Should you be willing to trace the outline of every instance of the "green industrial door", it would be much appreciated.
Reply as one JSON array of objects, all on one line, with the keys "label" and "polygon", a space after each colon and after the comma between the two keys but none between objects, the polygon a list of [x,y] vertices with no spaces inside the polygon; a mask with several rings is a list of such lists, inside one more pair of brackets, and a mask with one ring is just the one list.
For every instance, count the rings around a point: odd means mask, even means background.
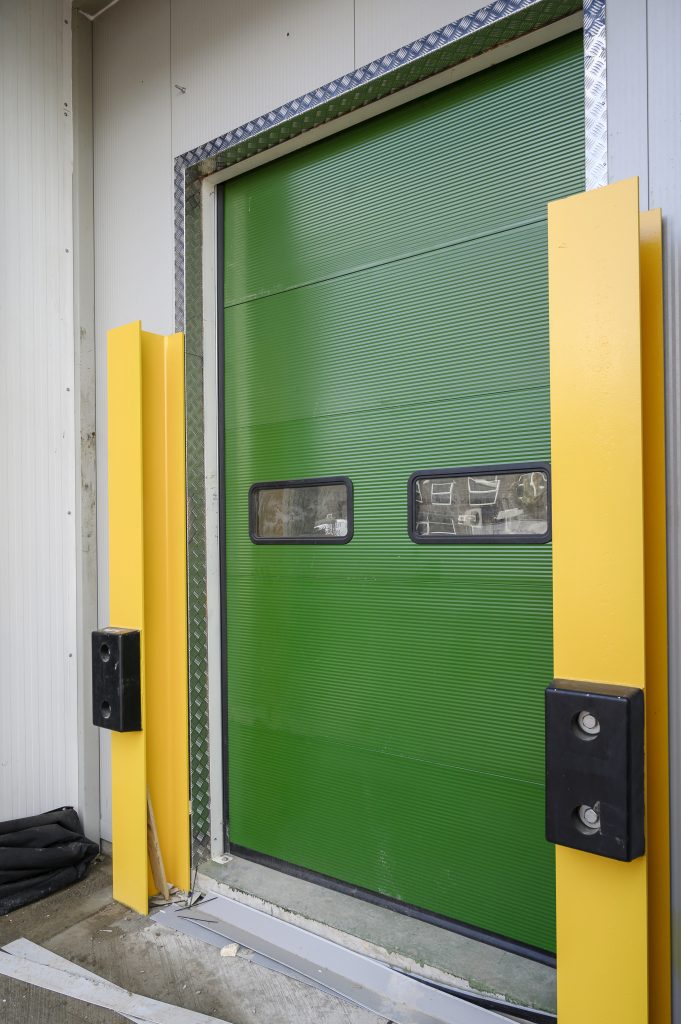
[{"label": "green industrial door", "polygon": [[543,838],[543,690],[552,678],[551,544],[547,542],[549,427],[546,202],[584,189],[582,45],[574,34],[236,178],[224,187],[225,481],[229,829],[230,843],[544,950],[554,948],[553,851]]}]

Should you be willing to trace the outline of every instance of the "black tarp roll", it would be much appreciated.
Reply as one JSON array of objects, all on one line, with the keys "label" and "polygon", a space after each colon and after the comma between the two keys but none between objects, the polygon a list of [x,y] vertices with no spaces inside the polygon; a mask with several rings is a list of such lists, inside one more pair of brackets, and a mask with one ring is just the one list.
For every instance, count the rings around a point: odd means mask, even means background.
[{"label": "black tarp roll", "polygon": [[72,807],[64,807],[31,817],[0,822],[0,916],[47,896],[83,878],[99,850],[97,845],[83,835],[79,818]]}]

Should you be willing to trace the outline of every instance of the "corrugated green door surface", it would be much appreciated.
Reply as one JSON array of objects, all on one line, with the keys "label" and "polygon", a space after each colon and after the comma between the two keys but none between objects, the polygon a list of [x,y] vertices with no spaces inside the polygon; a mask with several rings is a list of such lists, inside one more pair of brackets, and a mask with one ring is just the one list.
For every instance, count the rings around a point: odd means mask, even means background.
[{"label": "corrugated green door surface", "polygon": [[[417,544],[407,533],[408,479],[414,471],[549,459],[546,203],[584,188],[582,48],[577,34],[545,46],[232,180],[225,188],[225,433],[228,668],[229,827],[231,843],[545,950],[554,947],[553,849],[544,841],[543,690],[552,678],[551,545],[547,544]],[[347,476],[354,487],[354,537],[345,544],[256,544],[249,536],[249,489],[255,483]]]}]

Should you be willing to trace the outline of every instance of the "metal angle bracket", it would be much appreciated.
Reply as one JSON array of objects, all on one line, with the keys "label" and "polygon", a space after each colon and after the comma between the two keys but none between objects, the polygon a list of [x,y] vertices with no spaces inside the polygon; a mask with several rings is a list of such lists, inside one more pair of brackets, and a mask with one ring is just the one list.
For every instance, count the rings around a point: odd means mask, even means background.
[{"label": "metal angle bracket", "polygon": [[189,924],[246,947],[305,981],[319,986],[398,1024],[499,1024],[510,1018],[442,991],[394,970],[390,966],[257,909],[222,896],[215,896],[202,902],[206,912],[193,908],[189,921],[182,910],[165,909],[163,915],[153,915],[160,922],[183,929]]}]

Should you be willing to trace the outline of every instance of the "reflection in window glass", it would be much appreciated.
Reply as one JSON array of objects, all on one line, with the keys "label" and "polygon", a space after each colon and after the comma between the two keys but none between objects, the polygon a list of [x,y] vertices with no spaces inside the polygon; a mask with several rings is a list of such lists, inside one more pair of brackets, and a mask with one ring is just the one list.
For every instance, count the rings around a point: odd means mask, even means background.
[{"label": "reflection in window glass", "polygon": [[500,539],[516,537],[547,537],[549,530],[549,485],[547,471],[539,469],[524,468],[506,472],[499,470],[476,470],[474,474],[430,477],[425,475],[413,480],[413,531],[417,538],[459,539],[496,537]]},{"label": "reflection in window glass", "polygon": [[349,481],[292,482],[257,485],[251,491],[251,534],[254,539],[277,541],[343,541],[349,539],[351,503]]}]

